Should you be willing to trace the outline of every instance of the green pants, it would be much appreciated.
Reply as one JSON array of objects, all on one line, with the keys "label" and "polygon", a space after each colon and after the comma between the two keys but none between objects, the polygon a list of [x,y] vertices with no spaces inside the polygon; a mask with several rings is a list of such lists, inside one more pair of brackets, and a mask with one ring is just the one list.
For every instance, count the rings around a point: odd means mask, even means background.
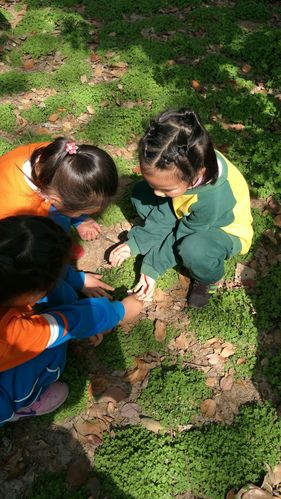
[{"label": "green pants", "polygon": [[128,235],[128,242],[133,255],[140,254],[144,255],[141,271],[153,278],[164,273],[167,269],[179,264],[187,268],[192,278],[207,283],[214,283],[220,280],[224,274],[224,261],[241,250],[241,243],[238,237],[229,235],[219,228],[211,227],[204,231],[188,233],[187,227],[175,216],[171,199],[158,197],[144,180],[135,186],[132,196],[132,202],[138,214],[144,222],[143,226],[137,226],[132,228]]}]

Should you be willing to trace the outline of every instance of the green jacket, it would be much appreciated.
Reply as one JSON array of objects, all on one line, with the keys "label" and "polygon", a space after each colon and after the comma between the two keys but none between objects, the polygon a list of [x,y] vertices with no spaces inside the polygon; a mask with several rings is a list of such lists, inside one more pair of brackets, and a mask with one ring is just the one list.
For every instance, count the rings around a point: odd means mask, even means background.
[{"label": "green jacket", "polygon": [[[146,273],[145,266],[152,267],[149,258],[149,253],[153,239],[154,247],[158,244],[162,246],[161,255],[167,256],[167,262],[160,262],[155,264],[155,255],[153,265],[155,271],[154,278],[168,268],[175,265],[175,259],[169,257],[172,251],[173,237],[177,239],[177,235],[183,237],[201,231],[207,231],[210,227],[220,228],[231,236],[237,236],[241,243],[241,254],[247,253],[251,245],[253,234],[249,190],[246,182],[240,171],[220,153],[216,151],[219,168],[219,177],[214,184],[205,184],[188,190],[181,196],[171,199],[165,198],[167,206],[159,211],[155,209],[146,217],[144,227],[137,226],[132,228],[128,235],[128,244],[133,255],[141,254],[146,255],[141,272]],[[150,268],[148,275],[153,276]],[[173,211],[170,216],[168,211]],[[163,252],[163,245],[166,250]]]}]

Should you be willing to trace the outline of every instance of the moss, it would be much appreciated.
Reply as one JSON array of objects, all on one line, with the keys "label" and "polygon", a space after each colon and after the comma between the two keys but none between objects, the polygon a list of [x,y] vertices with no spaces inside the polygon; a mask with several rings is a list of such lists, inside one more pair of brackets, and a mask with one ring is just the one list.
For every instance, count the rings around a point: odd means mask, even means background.
[{"label": "moss", "polygon": [[[199,312],[197,311],[189,310],[188,313],[190,320],[190,330],[194,331],[197,337],[201,341],[205,341],[213,337],[218,337],[227,342],[231,342],[235,347],[235,354],[229,359],[228,366],[234,368],[237,376],[245,378],[251,376],[255,365],[255,356],[257,344],[257,330],[254,319],[252,301],[246,294],[244,289],[220,290],[211,298],[208,306]],[[235,364],[239,357],[247,358],[247,363],[240,365]]]},{"label": "moss", "polygon": [[145,353],[150,352],[164,354],[165,348],[169,342],[176,334],[176,333],[172,327],[168,327],[165,342],[160,342],[156,341],[154,335],[154,325],[152,321],[147,319],[143,319],[131,330],[130,335],[126,335],[121,328],[118,328],[116,333],[112,333],[105,338],[100,346],[95,352],[98,360],[103,365],[112,370],[126,369],[133,366],[135,357],[139,357]]},{"label": "moss", "polygon": [[177,429],[178,425],[185,425],[191,422],[189,421],[200,412],[200,404],[205,398],[210,398],[212,393],[210,389],[206,387],[205,382],[206,376],[202,373],[194,369],[182,369],[178,366],[154,368],[150,373],[148,386],[142,393],[138,401],[142,408],[144,414],[158,420],[167,427]]},{"label": "moss", "polygon": [[280,323],[281,313],[281,305],[280,301],[281,287],[281,263],[273,266],[266,275],[258,280],[256,290],[256,294],[253,299],[257,314],[257,324],[262,329],[267,329]]},{"label": "moss", "polygon": [[78,490],[74,490],[73,488],[70,490],[67,484],[65,474],[58,474],[47,473],[40,475],[35,481],[32,488],[32,492],[29,494],[30,499],[48,499],[52,496],[52,499],[61,499],[62,497],[65,499],[84,499],[88,496],[87,492],[84,487],[83,487]]},{"label": "moss", "polygon": [[237,490],[246,483],[259,483],[265,472],[265,463],[274,466],[281,458],[280,450],[281,424],[276,412],[267,405],[243,406],[240,416],[237,416],[233,425],[207,425],[202,428],[180,433],[173,437],[166,435],[156,435],[140,427],[127,427],[114,432],[114,438],[106,438],[104,445],[95,451],[95,473],[101,481],[101,489],[102,495],[119,499],[131,498],[142,499],[169,498],[177,494],[188,492],[199,497],[206,497],[214,499],[224,499],[227,492],[233,487]]},{"label": "moss", "polygon": [[14,113],[13,106],[10,104],[2,104],[4,105],[0,105],[0,128],[4,131],[10,132],[14,130],[16,126],[16,117]]},{"label": "moss", "polygon": [[31,35],[18,47],[10,53],[10,59],[16,64],[22,64],[22,57],[27,54],[31,56],[35,59],[38,59],[43,56],[53,53],[60,45],[59,40],[48,34],[42,34]]},{"label": "moss", "polygon": [[22,92],[28,89],[27,79],[25,75],[23,73],[19,73],[15,71],[9,71],[9,72],[1,74],[0,75],[0,95],[13,94],[17,93]]},{"label": "moss", "polygon": [[30,33],[37,34],[52,34],[55,27],[59,20],[61,13],[55,9],[50,7],[46,8],[40,8],[27,10],[24,17],[21,20],[16,26],[13,31],[15,36],[30,35]]}]

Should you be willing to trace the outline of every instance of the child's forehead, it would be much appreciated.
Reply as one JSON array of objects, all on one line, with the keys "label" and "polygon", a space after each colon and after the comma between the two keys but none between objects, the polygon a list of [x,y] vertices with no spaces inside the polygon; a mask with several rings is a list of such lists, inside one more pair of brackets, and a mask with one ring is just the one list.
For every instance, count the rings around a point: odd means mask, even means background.
[{"label": "child's forehead", "polygon": [[151,168],[151,170],[148,166],[148,168],[142,168],[142,172],[143,176],[151,181],[155,182],[159,185],[161,184],[165,185],[168,183],[173,183],[178,184],[180,180],[179,181],[179,177],[178,172],[176,168],[167,170],[162,170],[158,168]]}]

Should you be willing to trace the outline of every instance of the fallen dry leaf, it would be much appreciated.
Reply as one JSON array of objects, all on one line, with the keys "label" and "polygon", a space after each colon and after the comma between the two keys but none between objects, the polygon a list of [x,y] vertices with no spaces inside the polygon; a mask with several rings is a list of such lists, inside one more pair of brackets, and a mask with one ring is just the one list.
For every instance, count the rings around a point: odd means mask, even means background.
[{"label": "fallen dry leaf", "polygon": [[150,364],[141,359],[137,358],[135,360],[136,367],[124,376],[124,380],[132,384],[142,381],[145,379],[148,373],[153,366]]},{"label": "fallen dry leaf", "polygon": [[226,496],[226,499],[235,499],[235,497],[236,493],[234,489],[232,489],[229,491],[228,492]]},{"label": "fallen dry leaf", "polygon": [[200,406],[200,409],[203,415],[207,417],[212,417],[215,415],[216,409],[216,402],[212,399],[207,399],[203,401]]},{"label": "fallen dry leaf", "polygon": [[138,415],[141,411],[141,408],[135,403],[127,403],[123,405],[123,406],[119,411],[122,416],[127,418],[131,418]]},{"label": "fallen dry leaf", "polygon": [[199,91],[201,87],[201,85],[199,81],[197,80],[192,80],[192,81],[191,85],[194,90]]},{"label": "fallen dry leaf", "polygon": [[252,69],[252,66],[249,64],[244,64],[241,69],[244,74],[245,74],[249,73]]},{"label": "fallen dry leaf", "polygon": [[89,443],[96,447],[102,444],[102,438],[104,429],[104,421],[102,427],[101,424],[102,420],[98,420],[93,423],[79,419],[77,423],[74,426],[78,438],[81,443]]},{"label": "fallen dry leaf", "polygon": [[121,388],[117,386],[111,386],[107,388],[107,389],[99,399],[101,401],[110,401],[114,403],[117,403],[127,398],[128,397],[128,393]]},{"label": "fallen dry leaf", "polygon": [[7,472],[8,474],[8,479],[13,479],[17,478],[23,474],[25,470],[26,465],[24,463],[22,459],[22,455],[23,449],[19,448],[18,449],[6,457],[5,460],[1,461],[1,469]]},{"label": "fallen dry leaf", "polygon": [[56,113],[54,113],[50,115],[48,119],[48,121],[55,123],[53,122],[55,122],[59,119],[59,115]]},{"label": "fallen dry leaf", "polygon": [[105,376],[99,375],[95,375],[91,380],[91,382],[89,386],[89,392],[91,396],[94,396],[99,395],[104,392],[107,388],[109,384],[109,379]]},{"label": "fallen dry leaf", "polygon": [[222,391],[227,391],[231,390],[232,386],[233,386],[234,380],[232,375],[225,375],[220,381],[220,387]]},{"label": "fallen dry leaf", "polygon": [[156,341],[161,342],[162,342],[165,340],[166,336],[166,323],[162,321],[158,320],[155,321],[154,334]]},{"label": "fallen dry leaf", "polygon": [[241,365],[246,363],[247,361],[247,359],[242,357],[240,358],[238,358],[236,362],[237,365]]},{"label": "fallen dry leaf", "polygon": [[272,487],[276,486],[281,484],[281,464],[277,464],[274,468],[269,467],[268,472],[265,477],[262,486],[262,488],[265,488],[265,485],[269,484]]},{"label": "fallen dry leaf", "polygon": [[22,65],[25,70],[31,70],[34,66],[35,62],[33,58],[28,58],[23,60]]},{"label": "fallen dry leaf", "polygon": [[218,354],[215,353],[207,356],[209,364],[212,365],[216,365],[220,363],[221,363],[222,359]]},{"label": "fallen dry leaf", "polygon": [[70,488],[75,489],[81,487],[86,481],[88,477],[88,473],[90,468],[90,463],[86,456],[82,455],[78,457],[78,458],[71,462],[67,470],[66,477],[66,481]]},{"label": "fallen dry leaf", "polygon": [[221,342],[220,338],[216,337],[214,337],[210,339],[205,342],[205,345],[208,346],[212,346],[214,343]]},{"label": "fallen dry leaf", "polygon": [[174,340],[176,348],[180,350],[184,350],[188,349],[188,348],[190,344],[190,340],[186,337],[185,333],[182,333]]},{"label": "fallen dry leaf", "polygon": [[167,294],[163,292],[160,288],[156,288],[153,298],[154,298],[154,301],[159,302],[165,302],[163,301],[167,300]]},{"label": "fallen dry leaf", "polygon": [[144,417],[140,420],[141,425],[145,427],[146,429],[155,433],[159,433],[162,430],[164,430],[164,428],[159,421],[150,418]]},{"label": "fallen dry leaf", "polygon": [[235,353],[235,347],[232,345],[228,346],[227,346],[221,351],[220,356],[224,358],[227,358],[231,356]]},{"label": "fallen dry leaf", "polygon": [[274,219],[274,224],[280,228],[281,228],[281,215],[277,215]]},{"label": "fallen dry leaf", "polygon": [[189,278],[186,276],[182,274],[179,274],[178,278],[179,278],[180,283],[182,287],[183,288],[187,290],[189,289],[190,283],[190,278]]},{"label": "fallen dry leaf", "polygon": [[80,80],[81,83],[84,84],[88,82],[88,78],[87,75],[83,74],[85,75],[81,75]]},{"label": "fallen dry leaf", "polygon": [[217,381],[218,381],[216,377],[208,377],[205,382],[206,386],[210,387],[211,388],[215,387],[217,383]]},{"label": "fallen dry leaf", "polygon": [[272,495],[259,487],[252,485],[251,485],[247,488],[243,488],[236,494],[235,498],[238,499],[269,499],[273,497]]},{"label": "fallen dry leaf", "polygon": [[96,114],[95,113],[95,112],[94,108],[90,105],[88,105],[87,108],[88,113],[92,115]]}]

